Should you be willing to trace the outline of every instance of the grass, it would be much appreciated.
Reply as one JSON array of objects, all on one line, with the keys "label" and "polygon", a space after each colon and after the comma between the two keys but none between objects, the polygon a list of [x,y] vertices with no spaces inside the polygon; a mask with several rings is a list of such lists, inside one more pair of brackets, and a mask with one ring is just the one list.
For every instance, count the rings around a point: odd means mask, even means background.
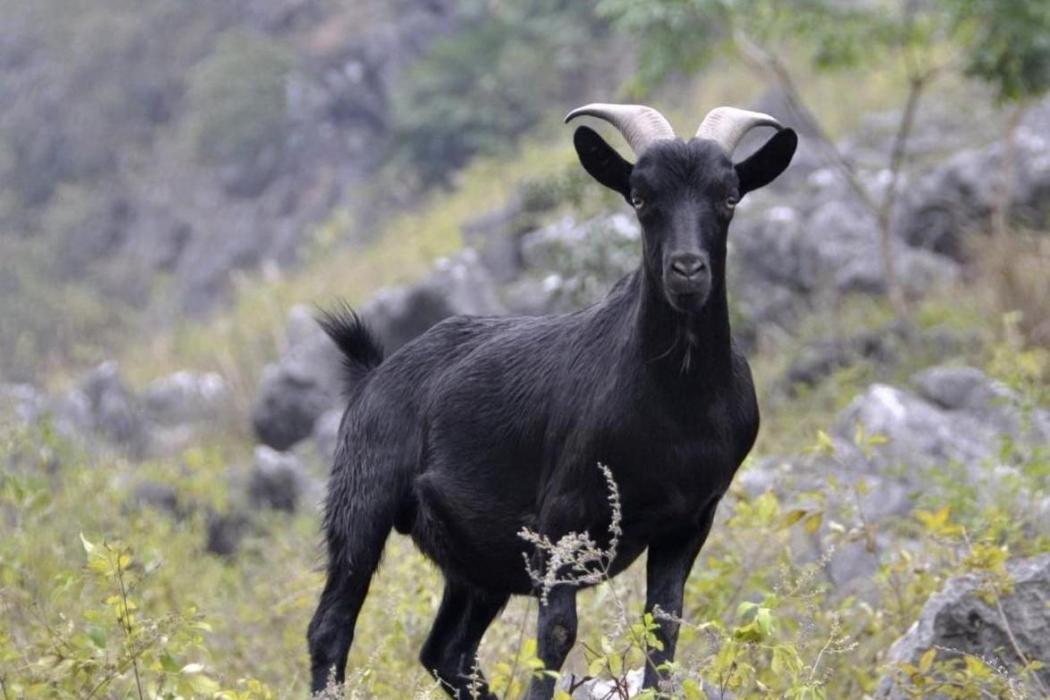
[{"label": "grass", "polygon": [[[85,697],[85,686],[107,679],[101,698],[137,697],[130,658],[134,658],[147,693],[159,683],[190,688],[182,697],[277,698],[303,696],[308,680],[304,633],[322,582],[317,512],[257,513],[251,533],[233,560],[202,554],[208,510],[226,511],[241,498],[238,479],[250,457],[249,443],[220,434],[174,457],[136,465],[116,455],[87,453],[47,432],[5,430],[0,448],[6,467],[0,476],[0,515],[6,535],[0,543],[0,676],[9,697]],[[852,496],[835,486],[822,493],[749,496],[734,488],[723,505],[714,531],[690,579],[680,653],[682,683],[719,678],[743,698],[782,697],[809,691],[808,697],[857,697],[872,690],[882,671],[884,649],[910,624],[928,595],[949,575],[979,567],[953,528],[964,527],[987,561],[1050,550],[1050,533],[1010,499],[1045,492],[1046,457],[1027,452],[1020,462],[1025,486],[987,507],[977,508],[966,485],[944,475],[924,498],[928,503],[951,508],[940,535],[924,537],[922,549],[908,548],[904,535],[927,532],[923,523],[907,521],[879,526],[895,543],[874,580],[877,597],[864,603],[838,596],[825,584],[819,562],[807,557],[810,523],[835,520],[848,534],[857,525],[847,506]],[[440,577],[404,537],[393,536],[361,616],[351,660],[351,697],[438,696],[416,659],[440,598]],[[763,399],[764,423],[756,456],[807,450],[818,428],[828,430],[833,413],[872,379],[898,380],[931,360],[984,364],[1003,378],[1031,364],[989,310],[960,308],[956,289],[915,309],[919,324],[986,329],[958,358],[913,358],[884,377],[867,368],[837,374],[809,394],[790,401]],[[579,674],[595,668],[607,676],[640,663],[643,651],[629,632],[617,631],[614,600],[625,600],[628,624],[639,620],[644,593],[644,561],[611,582],[580,594],[580,640],[565,668]],[[531,638],[536,602],[514,600],[484,639],[481,662],[498,688],[522,688],[533,651],[519,642]],[[181,518],[131,504],[130,493],[144,479],[173,484],[186,511]],[[842,328],[818,316],[808,320],[807,332],[848,331],[885,312],[878,301],[858,297],[841,308]],[[100,563],[96,553],[106,544],[129,557],[124,576],[133,613],[130,633],[120,625],[114,566]],[[754,359],[760,387],[768,387],[783,365],[780,348],[766,348]],[[1002,677],[975,667],[965,681],[973,687],[998,688]],[[931,678],[953,672],[939,659],[923,672]],[[809,503],[806,518],[792,516],[798,503]],[[1038,390],[1038,366],[1028,376],[1031,390]],[[80,534],[97,549],[86,555]]]},{"label": "grass", "polygon": [[[239,405],[234,426],[173,457],[138,466],[116,455],[87,453],[44,430],[15,430],[7,421],[0,437],[0,518],[6,535],[0,541],[0,698],[82,698],[98,686],[97,698],[136,698],[139,674],[148,695],[162,685],[187,697],[247,699],[303,697],[308,682],[304,632],[322,583],[317,511],[258,514],[238,556],[229,560],[202,553],[209,509],[221,512],[235,505],[251,446],[246,417],[261,367],[280,354],[288,308],[297,303],[327,303],[340,296],[359,304],[379,287],[410,282],[426,274],[435,258],[460,249],[464,221],[505,201],[517,184],[561,178],[575,165],[566,131],[552,121],[512,154],[480,160],[460,174],[452,189],[385,217],[365,243],[342,245],[355,223],[349,206],[321,226],[302,269],[239,276],[233,305],[205,322],[187,321],[130,345],[120,358],[132,385],[183,368],[220,371],[233,386]],[[948,575],[976,570],[997,579],[999,559],[1049,551],[1046,527],[1010,500],[975,510],[965,486],[945,477],[926,498],[950,508],[934,530],[918,519],[886,527],[895,545],[875,576],[875,601],[836,597],[821,576],[821,556],[807,558],[811,524],[836,520],[846,534],[830,543],[845,546],[858,523],[845,506],[854,495],[830,486],[827,493],[749,496],[736,488],[728,494],[717,525],[690,579],[679,655],[683,697],[699,697],[698,676],[726,685],[741,698],[858,697],[871,691],[883,671],[885,648],[908,627],[927,597]],[[1046,358],[1016,342],[986,279],[930,297],[913,310],[919,328],[941,327],[975,335],[954,357],[908,354],[890,368],[863,364],[839,371],[810,391],[786,400],[771,391],[805,339],[849,335],[891,319],[889,307],[877,298],[849,297],[831,314],[810,315],[791,339],[764,342],[752,359],[764,417],[755,457],[805,451],[846,403],[873,380],[898,383],[929,363],[954,362],[982,365],[994,375],[1045,400]],[[416,660],[440,598],[440,577],[404,537],[394,535],[361,615],[351,659],[350,697],[440,697]],[[580,594],[580,638],[566,669],[579,673],[593,667],[608,677],[639,663],[644,651],[611,611],[613,598],[626,601],[630,624],[639,620],[644,590],[644,560],[611,582]],[[497,688],[519,689],[527,680],[535,603],[516,598],[490,630],[483,643],[481,663]],[[854,115],[893,104],[900,76],[873,77],[862,91],[849,91],[850,75],[814,82],[813,103],[837,134],[856,126]],[[668,111],[675,124],[687,126],[716,102],[745,103],[757,94],[755,83],[717,69],[676,98],[683,107]],[[135,485],[147,479],[173,484],[187,513],[178,518],[130,503]],[[978,663],[967,667],[960,687],[1009,698],[1002,677]],[[1046,493],[1046,455],[1027,453],[1017,459],[1028,495]],[[934,658],[916,677],[934,682],[956,670]],[[984,555],[958,537],[962,526]],[[917,533],[923,533],[922,549],[906,544]],[[584,213],[610,200],[587,201]],[[796,518],[799,501],[811,510]],[[368,202],[368,190],[350,198]]]}]

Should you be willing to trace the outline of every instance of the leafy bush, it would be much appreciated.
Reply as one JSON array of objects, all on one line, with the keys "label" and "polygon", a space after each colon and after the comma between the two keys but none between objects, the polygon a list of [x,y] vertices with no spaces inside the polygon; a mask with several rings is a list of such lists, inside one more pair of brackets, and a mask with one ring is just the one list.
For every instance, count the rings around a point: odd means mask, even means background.
[{"label": "leafy bush", "polygon": [[586,82],[610,68],[602,66],[604,25],[594,16],[588,4],[562,0],[531,0],[519,3],[492,3],[473,0],[465,11],[465,26],[454,37],[439,43],[421,60],[395,94],[395,141],[400,155],[417,170],[425,184],[445,181],[475,154],[506,153],[517,138],[540,120],[541,115],[566,111],[566,99],[579,97]]},{"label": "leafy bush", "polygon": [[264,35],[237,30],[223,36],[212,53],[195,67],[190,75],[188,88],[189,106],[189,129],[195,153],[203,162],[215,165],[228,164],[252,164],[266,148],[283,145],[289,125],[286,101],[286,81],[294,65],[294,55]]}]

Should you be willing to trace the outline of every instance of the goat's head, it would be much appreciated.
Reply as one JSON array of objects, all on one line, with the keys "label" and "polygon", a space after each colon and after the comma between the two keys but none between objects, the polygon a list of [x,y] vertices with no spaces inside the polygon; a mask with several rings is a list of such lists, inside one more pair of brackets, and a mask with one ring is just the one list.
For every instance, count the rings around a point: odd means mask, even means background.
[{"label": "goat's head", "polygon": [[[622,194],[635,210],[643,231],[643,263],[651,280],[655,281],[669,305],[681,313],[695,313],[703,307],[715,285],[724,284],[727,232],[736,205],[745,194],[769,183],[786,169],[797,146],[797,135],[768,115],[727,107],[712,110],[701,124],[695,137],[686,142],[676,137],[668,121],[658,111],[639,105],[594,104],[571,111],[565,121],[581,116],[592,116],[611,122],[624,136],[639,160],[633,165],[623,158],[592,129],[582,126],[575,131],[574,143],[582,165],[598,182]],[[732,151],[746,132],[758,126],[771,126],[779,130],[758,151],[740,163],[731,162]]]}]

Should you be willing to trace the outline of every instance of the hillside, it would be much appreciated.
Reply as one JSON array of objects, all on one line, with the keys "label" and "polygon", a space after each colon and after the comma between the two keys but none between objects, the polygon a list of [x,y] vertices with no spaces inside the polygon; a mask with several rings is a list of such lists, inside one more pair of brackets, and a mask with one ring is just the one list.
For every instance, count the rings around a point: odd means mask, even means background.
[{"label": "hillside", "polygon": [[[740,203],[729,238],[728,289],[734,337],[751,362],[762,414],[760,437],[722,502],[714,528],[688,580],[673,688],[658,696],[637,692],[654,620],[644,618],[645,562],[580,595],[578,639],[560,680],[574,698],[1050,698],[1050,622],[1044,602],[1050,582],[1050,284],[1050,140],[1050,98],[1004,104],[974,73],[946,72],[928,87],[911,126],[890,231],[898,290],[886,276],[878,217],[854,187],[877,199],[889,186],[909,82],[907,65],[857,63],[826,73],[798,42],[781,54],[812,114],[800,112],[783,82],[765,81],[730,51],[660,72],[663,51],[680,50],[660,16],[626,3],[340,2],[336,0],[230,3],[0,2],[0,146],[0,523],[0,698],[199,698],[249,700],[306,696],[309,667],[304,633],[324,581],[320,507],[343,409],[337,352],[313,321],[317,309],[345,299],[359,309],[391,353],[448,316],[565,314],[595,303],[639,262],[641,231],[629,206],[583,173],[561,118],[568,107],[596,99],[640,99],[660,108],[683,135],[716,103],[762,109],[799,130],[801,148],[783,177]],[[360,617],[346,685],[325,698],[445,698],[417,659],[441,598],[441,577],[404,536],[394,535]],[[541,666],[533,639],[537,601],[514,598],[485,636],[478,661],[498,698],[517,698]],[[624,154],[616,131],[591,121]]]}]

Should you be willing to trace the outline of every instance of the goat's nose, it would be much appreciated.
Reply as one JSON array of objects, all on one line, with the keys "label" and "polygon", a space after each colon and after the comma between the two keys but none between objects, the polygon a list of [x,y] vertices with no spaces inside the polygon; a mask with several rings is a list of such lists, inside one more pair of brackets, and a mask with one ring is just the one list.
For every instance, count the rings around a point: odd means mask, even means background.
[{"label": "goat's nose", "polygon": [[686,278],[691,278],[706,270],[707,265],[705,259],[701,256],[694,254],[682,254],[673,257],[671,263],[672,271]]}]

